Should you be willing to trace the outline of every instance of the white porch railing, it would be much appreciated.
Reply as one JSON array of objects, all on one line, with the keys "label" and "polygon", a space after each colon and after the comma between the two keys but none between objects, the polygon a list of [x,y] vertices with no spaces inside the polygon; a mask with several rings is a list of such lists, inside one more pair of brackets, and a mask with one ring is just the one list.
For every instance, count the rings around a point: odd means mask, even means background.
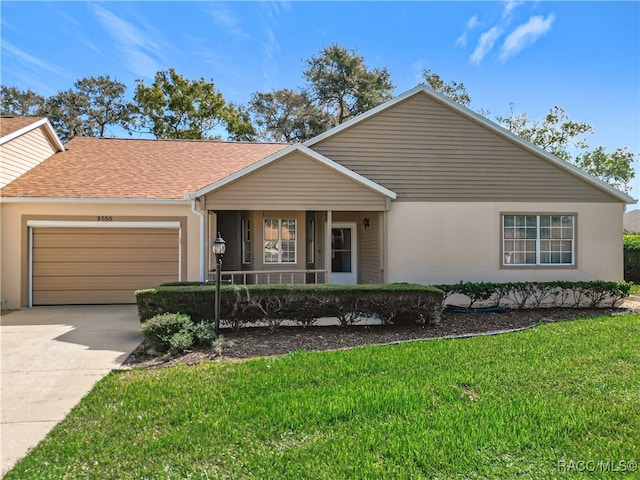
[{"label": "white porch railing", "polygon": [[[327,273],[327,269],[308,269],[304,270],[263,270],[221,271],[221,280],[226,283],[243,285],[252,284],[311,284],[326,283]],[[210,281],[215,281],[216,273],[214,269],[208,272]]]}]

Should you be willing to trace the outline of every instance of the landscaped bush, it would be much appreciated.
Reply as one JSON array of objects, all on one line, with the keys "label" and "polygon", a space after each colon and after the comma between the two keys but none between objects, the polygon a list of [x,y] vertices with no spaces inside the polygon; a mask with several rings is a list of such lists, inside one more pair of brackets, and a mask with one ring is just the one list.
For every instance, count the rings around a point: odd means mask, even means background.
[{"label": "landscaped bush", "polygon": [[[321,317],[337,317],[343,325],[352,324],[358,316],[378,316],[384,323],[429,322],[438,324],[442,307],[443,293],[436,288],[419,285],[401,284],[384,285],[279,285],[221,286],[221,323],[235,328],[257,322],[264,322],[274,329],[284,320],[292,320],[304,326],[311,326]],[[215,285],[211,284],[181,285],[172,284],[136,292],[140,320],[144,321],[156,315],[172,312],[185,312],[194,320],[211,322],[214,316]]]},{"label": "landscaped bush", "polygon": [[630,233],[623,236],[624,262],[624,277],[626,281],[636,282],[640,282],[640,233]]},{"label": "landscaped bush", "polygon": [[164,313],[155,316],[143,322],[141,326],[142,333],[153,349],[159,352],[165,352],[171,350],[178,352],[183,352],[195,346],[208,346],[212,345],[216,338],[214,331],[210,323],[198,322],[194,323],[187,314]]},{"label": "landscaped bush", "polygon": [[607,282],[603,281],[583,282],[556,281],[552,282],[513,282],[509,283],[469,282],[462,282],[451,285],[437,285],[443,291],[445,301],[453,295],[458,294],[468,298],[468,308],[476,307],[483,302],[493,306],[508,306],[514,308],[571,307],[587,307],[596,308],[615,305],[618,301],[629,295],[631,284],[623,281],[615,281]]}]

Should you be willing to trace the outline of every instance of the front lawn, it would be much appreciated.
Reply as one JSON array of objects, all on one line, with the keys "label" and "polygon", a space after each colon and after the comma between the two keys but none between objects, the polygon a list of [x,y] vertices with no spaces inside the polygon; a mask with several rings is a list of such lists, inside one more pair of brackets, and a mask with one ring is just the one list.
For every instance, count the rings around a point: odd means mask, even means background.
[{"label": "front lawn", "polygon": [[143,369],[115,372],[103,379],[63,422],[4,478],[9,479],[51,479],[74,478],[111,479],[213,479],[217,478],[244,479],[565,478],[584,476],[584,470],[593,470],[592,478],[605,478],[613,471],[630,474],[640,457],[640,314],[630,314],[543,325],[520,333],[456,340],[436,340],[324,353],[297,352],[286,356],[238,362],[211,363],[154,370]]}]

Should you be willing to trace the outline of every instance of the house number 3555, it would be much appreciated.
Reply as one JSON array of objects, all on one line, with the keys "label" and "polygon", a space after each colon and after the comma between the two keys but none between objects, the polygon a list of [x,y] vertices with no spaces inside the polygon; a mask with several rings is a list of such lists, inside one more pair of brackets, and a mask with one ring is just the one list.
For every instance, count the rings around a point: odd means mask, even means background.
[{"label": "house number 3555", "polygon": [[113,217],[111,216],[97,216],[97,221],[113,221]]}]

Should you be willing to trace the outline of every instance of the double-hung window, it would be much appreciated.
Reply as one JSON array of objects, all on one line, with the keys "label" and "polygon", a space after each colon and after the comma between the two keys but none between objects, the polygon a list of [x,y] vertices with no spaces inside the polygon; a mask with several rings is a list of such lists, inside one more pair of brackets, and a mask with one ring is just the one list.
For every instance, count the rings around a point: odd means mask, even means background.
[{"label": "double-hung window", "polygon": [[575,215],[520,215],[504,214],[502,218],[502,227],[503,233],[502,250],[503,266],[573,266],[575,262]]},{"label": "double-hung window", "polygon": [[264,219],[264,264],[285,263],[296,263],[296,219]]},{"label": "double-hung window", "polygon": [[242,235],[242,264],[251,264],[251,236],[250,219],[242,219],[241,223]]}]

